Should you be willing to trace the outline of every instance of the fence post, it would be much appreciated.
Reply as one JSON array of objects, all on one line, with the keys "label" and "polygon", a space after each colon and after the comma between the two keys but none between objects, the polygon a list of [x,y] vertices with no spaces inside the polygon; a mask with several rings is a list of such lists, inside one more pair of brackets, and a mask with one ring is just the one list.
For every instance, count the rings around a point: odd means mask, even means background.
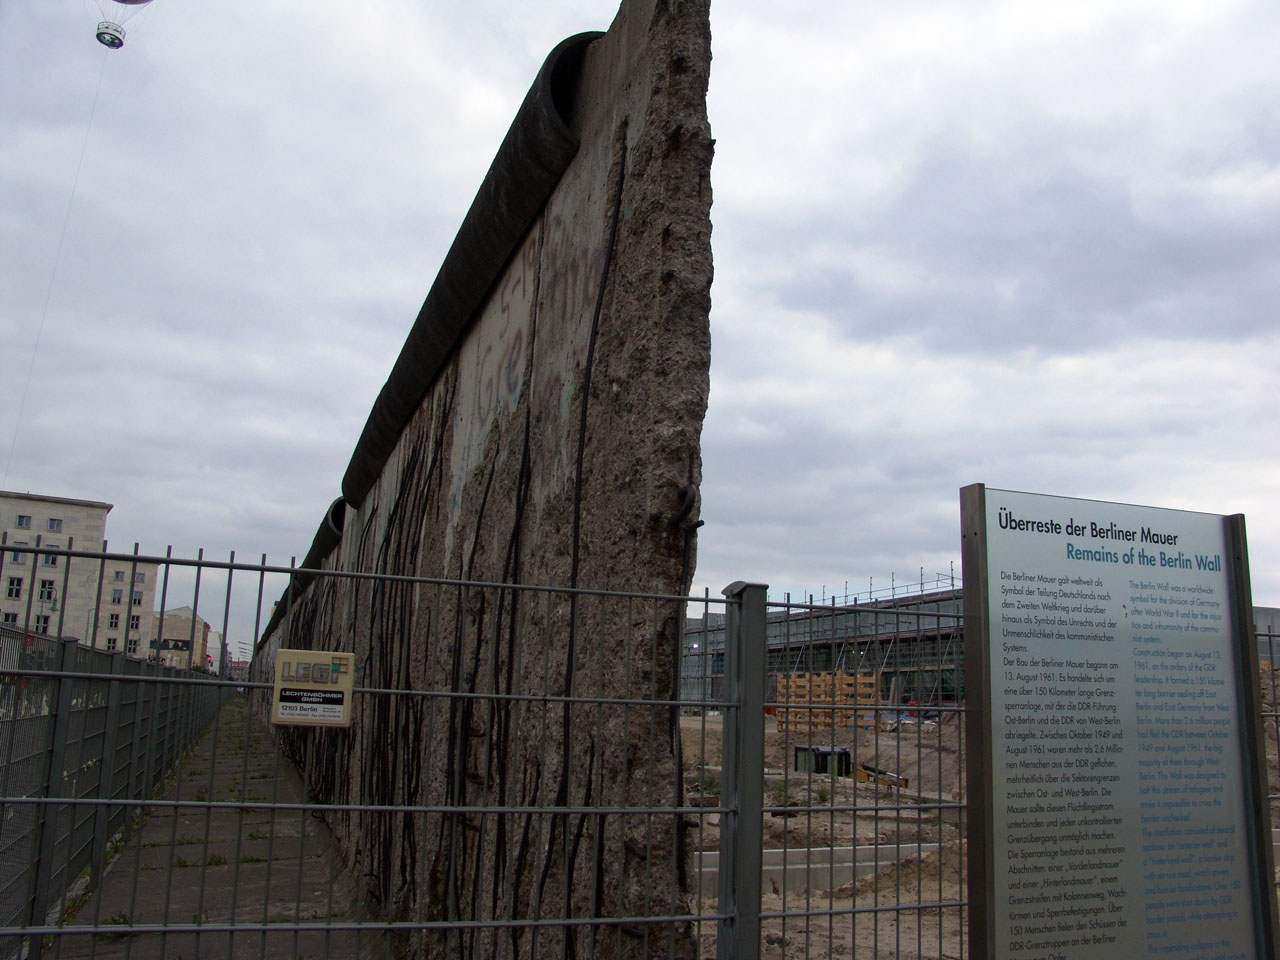
[{"label": "fence post", "polygon": [[[74,681],[64,676],[75,669],[77,640],[69,639],[60,641],[59,672],[49,758],[43,796],[44,802],[40,804],[34,846],[39,852],[29,923],[33,926],[43,926],[47,917],[55,854],[59,817],[52,801],[54,797],[61,796],[65,775],[66,748],[71,720]],[[29,937],[29,957],[39,960],[42,950],[41,936]]]},{"label": "fence post", "polygon": [[725,642],[723,741],[722,750],[722,806],[718,883],[718,910],[726,916],[718,922],[717,960],[759,960],[762,868],[764,704],[766,636],[766,585],[737,581],[722,591],[728,599]]}]

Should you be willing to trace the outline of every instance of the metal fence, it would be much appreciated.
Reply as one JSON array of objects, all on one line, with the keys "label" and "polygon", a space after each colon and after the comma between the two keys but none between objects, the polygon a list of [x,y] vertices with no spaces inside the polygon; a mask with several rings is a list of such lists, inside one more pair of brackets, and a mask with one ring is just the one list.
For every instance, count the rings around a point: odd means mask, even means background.
[{"label": "metal fence", "polygon": [[[0,879],[0,951],[62,957],[333,957],[414,956],[731,958],[914,957],[940,960],[967,956],[963,667],[954,657],[961,616],[951,601],[851,608],[768,602],[764,586],[735,583],[724,598],[692,598],[307,571],[322,611],[354,611],[347,649],[356,653],[355,724],[348,730],[269,727],[263,722],[274,650],[310,646],[323,634],[320,620],[293,616],[258,655],[252,679],[215,678],[18,632],[2,648]],[[299,572],[288,567],[154,557],[167,590],[217,626],[228,650],[256,638],[275,598]],[[440,624],[458,611],[496,646],[390,644],[394,624],[374,612],[411,605]],[[777,677],[834,673],[875,677],[873,707],[802,695]],[[669,691],[651,692],[646,671],[670,655],[686,662]],[[1268,749],[1280,734],[1274,673],[1263,672]],[[575,637],[576,669],[566,682],[561,668],[566,634]],[[554,789],[549,796],[533,786],[541,769]],[[1266,661],[1275,636],[1259,641]]]},{"label": "metal fence", "polygon": [[[79,888],[99,883],[111,839],[122,835],[141,811],[139,801],[149,800],[174,773],[181,758],[217,712],[221,692],[215,686],[193,683],[190,674],[80,645],[76,642],[0,628],[0,789],[5,811],[0,823],[0,920],[6,929],[39,928],[56,922]],[[12,938],[0,942],[0,955],[15,955],[19,944]],[[40,943],[32,937],[29,955],[39,955]]]},{"label": "metal fence", "polygon": [[[686,668],[683,688],[723,685],[724,768],[719,862],[733,864],[718,886],[718,908],[731,916],[718,928],[720,957],[963,957],[966,951],[965,908],[963,706],[956,693],[964,688],[952,641],[962,626],[954,592],[881,603],[835,606],[766,602],[762,587],[745,587],[728,611],[722,636],[695,628],[687,644],[711,655],[691,657],[692,664],[714,673],[723,644],[723,675],[703,677]],[[710,718],[699,717],[696,740],[707,750]],[[862,695],[843,700],[836,685],[842,680]]]},{"label": "metal fence", "polygon": [[[254,681],[269,675],[275,648],[319,647],[328,629],[355,654],[356,703],[349,731],[294,728],[278,733],[280,746],[302,771],[310,794],[322,804],[344,863],[365,879],[366,908],[381,915],[397,954],[418,956],[548,956],[695,957],[700,933],[721,919],[712,905],[696,910],[697,827],[708,811],[685,803],[676,679],[684,597],[331,573],[312,582],[308,600],[289,613],[255,660]],[[351,630],[332,632],[336,611],[351,611]]]}]

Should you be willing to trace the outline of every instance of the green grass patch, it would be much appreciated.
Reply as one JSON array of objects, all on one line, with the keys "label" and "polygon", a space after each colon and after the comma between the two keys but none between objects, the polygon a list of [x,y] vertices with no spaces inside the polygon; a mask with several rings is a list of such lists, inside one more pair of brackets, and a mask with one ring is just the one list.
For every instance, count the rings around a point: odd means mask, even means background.
[{"label": "green grass patch", "polygon": [[791,801],[791,784],[786,781],[777,781],[771,785],[769,793],[770,805],[776,807],[784,807],[789,805]]},{"label": "green grass patch", "polygon": [[[130,921],[128,916],[122,912],[118,912],[103,921],[103,925],[124,926],[129,925]],[[102,933],[97,935],[97,940],[106,942],[119,940],[124,938],[127,934]]]},{"label": "green grass patch", "polygon": [[718,796],[721,792],[721,780],[718,774],[707,772],[695,780],[695,784],[700,793],[710,796]]},{"label": "green grass patch", "polygon": [[88,902],[89,896],[88,892],[81,892],[81,893],[68,897],[64,906],[63,915],[63,922],[66,923],[73,919],[81,908]]}]

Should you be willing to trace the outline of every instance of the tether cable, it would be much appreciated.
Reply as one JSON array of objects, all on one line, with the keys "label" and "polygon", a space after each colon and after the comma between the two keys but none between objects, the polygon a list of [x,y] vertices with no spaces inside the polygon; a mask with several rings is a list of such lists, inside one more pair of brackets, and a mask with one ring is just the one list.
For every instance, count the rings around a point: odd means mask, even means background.
[{"label": "tether cable", "polygon": [[83,140],[70,195],[68,199],[48,284],[20,400],[16,419],[0,488],[7,488],[9,475],[23,417],[25,405],[33,375],[35,363],[47,318],[60,264],[61,256],[77,191],[102,85],[109,49],[104,49],[99,75],[87,126]]}]

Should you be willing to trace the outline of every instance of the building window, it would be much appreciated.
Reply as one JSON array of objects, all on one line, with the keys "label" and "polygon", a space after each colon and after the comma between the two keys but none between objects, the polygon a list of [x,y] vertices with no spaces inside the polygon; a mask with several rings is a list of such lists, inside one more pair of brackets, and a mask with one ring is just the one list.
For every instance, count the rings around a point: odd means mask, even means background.
[{"label": "building window", "polygon": [[40,582],[40,586],[38,594],[38,599],[42,602],[49,602],[54,600],[55,596],[55,581],[51,580],[43,579]]},{"label": "building window", "polygon": [[49,532],[62,532],[62,520],[58,518],[49,518],[47,528]]},{"label": "building window", "polygon": [[130,615],[129,620],[129,631],[136,631],[140,629],[140,615]]},{"label": "building window", "polygon": [[38,615],[34,618],[35,630],[37,634],[47,635],[49,631],[50,616],[46,614],[44,615]]},{"label": "building window", "polygon": [[122,603],[123,592],[122,589],[113,589],[111,593],[111,604],[118,605]]},{"label": "building window", "polygon": [[124,580],[124,571],[120,570],[116,570],[113,574],[113,581],[119,582]]},{"label": "building window", "polygon": [[3,613],[2,622],[6,625],[16,625],[18,616],[16,612],[8,612]]},{"label": "building window", "polygon": [[143,602],[143,593],[140,591],[134,591],[132,595],[132,606],[141,606]]},{"label": "building window", "polygon": [[[56,567],[58,564],[58,556],[55,554],[45,554],[43,557],[43,562],[45,566],[52,567]],[[54,544],[47,544],[48,547],[55,549],[59,549],[58,545]]]},{"label": "building window", "polygon": [[139,584],[145,583],[145,573],[141,572],[135,572],[134,577],[134,583]]},{"label": "building window", "polygon": [[117,613],[111,613],[108,618],[109,622],[109,629],[119,629],[120,619],[120,615]]},{"label": "building window", "polygon": [[[14,552],[10,554],[12,562],[18,564],[26,564],[27,553]],[[14,546],[25,547],[29,545],[26,541],[14,541]]]},{"label": "building window", "polygon": [[8,581],[7,598],[13,600],[21,599],[22,582],[22,578],[18,577],[10,577]]},{"label": "building window", "polygon": [[114,637],[108,637],[106,641],[106,649],[113,652],[117,650],[118,646],[118,638]]},{"label": "building window", "polygon": [[28,515],[18,515],[17,518],[16,526],[21,529],[30,529],[32,518]]},{"label": "building window", "polygon": [[138,639],[131,637],[127,639],[127,654],[130,656],[136,656],[138,649]]}]

